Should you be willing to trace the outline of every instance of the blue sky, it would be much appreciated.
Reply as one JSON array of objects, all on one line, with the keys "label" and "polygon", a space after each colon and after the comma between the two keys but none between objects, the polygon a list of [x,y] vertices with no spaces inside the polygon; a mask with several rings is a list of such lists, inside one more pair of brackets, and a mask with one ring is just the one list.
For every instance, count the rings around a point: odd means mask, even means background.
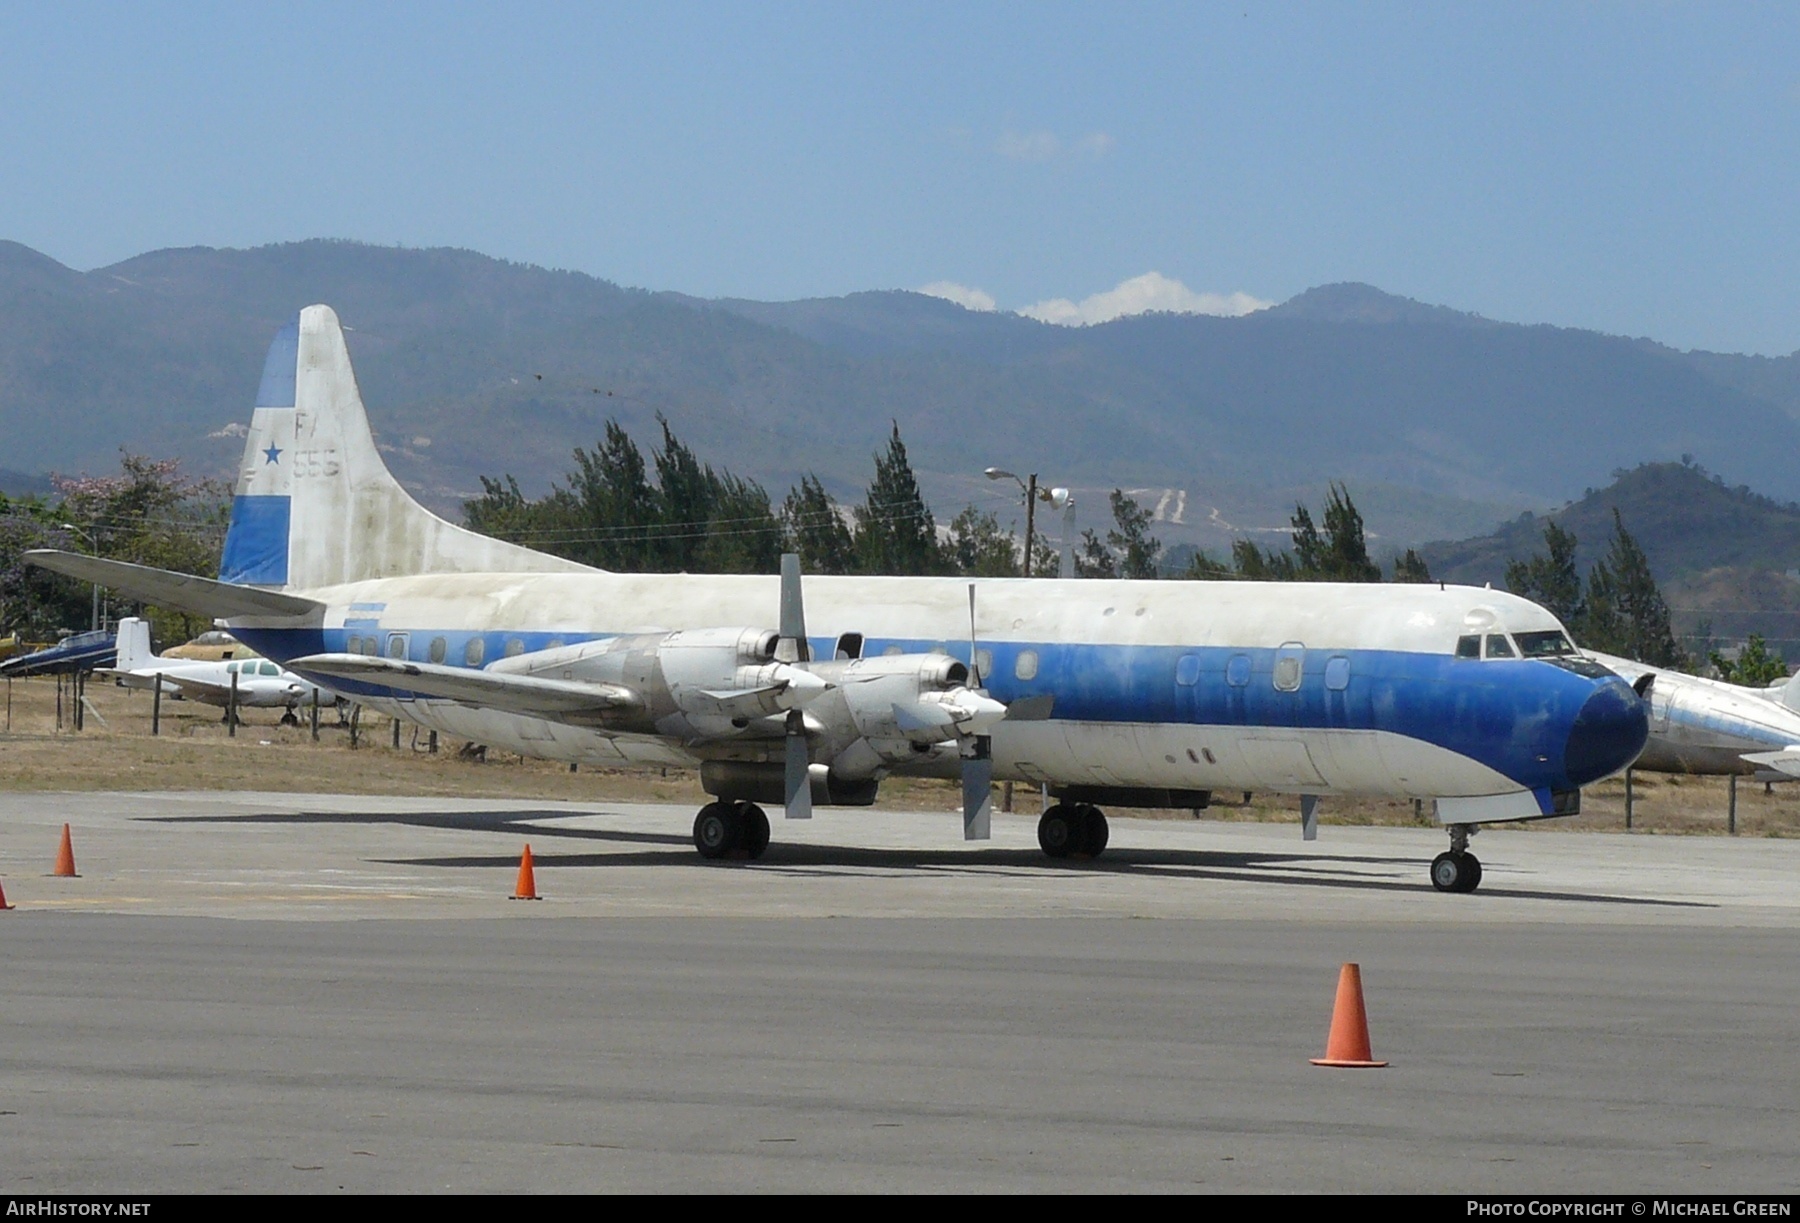
[{"label": "blue sky", "polygon": [[1006,310],[1091,297],[1154,271],[1152,290],[1221,311],[1346,279],[1504,319],[1588,327],[1691,347],[1783,354],[1800,345],[1800,5],[1576,4],[1554,5],[1107,4],[805,5],[26,4],[0,0],[0,233],[84,270],[168,245],[244,246],[318,236],[467,248],[656,289],[774,299],[943,283],[981,294]]}]

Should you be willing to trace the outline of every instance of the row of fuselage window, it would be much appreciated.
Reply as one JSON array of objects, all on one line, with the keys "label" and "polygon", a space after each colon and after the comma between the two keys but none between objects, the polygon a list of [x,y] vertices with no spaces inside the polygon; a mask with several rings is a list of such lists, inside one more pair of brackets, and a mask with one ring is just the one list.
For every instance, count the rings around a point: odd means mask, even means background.
[{"label": "row of fuselage window", "polygon": [[[1520,633],[1517,647],[1502,633],[1464,635],[1457,640],[1456,657],[1466,659],[1558,656],[1575,652],[1561,632]],[[1304,647],[1294,642],[1279,650],[1271,678],[1274,689],[1291,692],[1299,689],[1302,680]],[[1340,692],[1349,686],[1349,657],[1335,654],[1326,660],[1324,675],[1326,689]],[[1232,655],[1224,671],[1228,686],[1247,687],[1252,677],[1252,660],[1248,654]],[[1038,651],[1026,649],[1014,656],[1014,678],[1028,682],[1037,677],[1040,664]],[[1187,688],[1196,685],[1201,674],[1198,655],[1184,655],[1177,663],[1177,684]],[[469,667],[482,667],[486,657],[486,639],[475,635],[464,644],[462,664]],[[381,637],[354,635],[347,637],[346,652],[373,656],[381,653]],[[432,637],[426,652],[429,663],[444,664],[450,649],[445,636]],[[409,636],[397,633],[388,635],[387,656],[398,659],[407,658]],[[991,674],[992,652],[983,648],[976,652],[977,671],[984,676]],[[507,638],[501,656],[512,658],[526,652],[522,639]],[[900,645],[890,645],[883,653],[896,656],[904,651]],[[555,638],[544,648],[557,649],[566,643]],[[247,671],[255,665],[245,662]]]},{"label": "row of fuselage window", "polygon": [[[1302,676],[1301,645],[1286,646],[1276,661],[1272,678],[1273,687],[1284,692],[1298,690]],[[1328,690],[1343,691],[1349,684],[1349,658],[1337,654],[1326,661],[1325,680]],[[1253,663],[1246,653],[1231,656],[1225,670],[1226,682],[1233,687],[1248,687]],[[1026,649],[1015,655],[1013,668],[1016,679],[1028,682],[1037,678],[1041,660],[1037,650]],[[345,652],[373,657],[382,653],[380,636],[351,634],[346,641]],[[1198,655],[1184,655],[1177,665],[1177,684],[1191,687],[1199,681],[1200,663]],[[486,640],[475,635],[464,644],[462,665],[481,668],[486,658]],[[389,658],[404,659],[409,655],[409,635],[397,633],[388,635],[386,653]],[[426,652],[429,663],[442,664],[448,660],[449,646],[445,636],[432,637]],[[977,649],[975,656],[977,671],[982,676],[990,675],[994,657],[991,650]],[[515,657],[525,652],[523,640],[508,637],[503,646],[503,657]],[[904,647],[895,643],[882,651],[889,656],[903,654]],[[550,640],[545,649],[557,649],[566,644],[560,639]],[[949,653],[942,643],[932,649],[933,653]],[[850,655],[838,651],[839,659]]]},{"label": "row of fuselage window", "polygon": [[[382,653],[380,637],[351,634],[346,640],[345,652],[377,657]],[[478,635],[465,642],[462,654],[462,664],[469,667],[481,667],[486,659],[486,640]],[[406,659],[409,655],[409,636],[396,633],[388,635],[386,655],[392,659]],[[428,662],[442,664],[448,660],[449,648],[446,637],[439,636],[431,638],[427,651]],[[502,657],[517,657],[525,652],[524,642],[517,638],[509,638],[503,644]],[[545,648],[550,649],[560,648],[566,643],[560,639],[552,639]]]}]

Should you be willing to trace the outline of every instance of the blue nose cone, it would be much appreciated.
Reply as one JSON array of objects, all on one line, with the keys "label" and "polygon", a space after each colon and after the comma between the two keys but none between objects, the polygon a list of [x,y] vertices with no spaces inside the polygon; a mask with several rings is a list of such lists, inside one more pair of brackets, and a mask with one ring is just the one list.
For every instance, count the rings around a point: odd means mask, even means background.
[{"label": "blue nose cone", "polygon": [[1579,787],[1612,775],[1631,764],[1643,750],[1649,736],[1649,718],[1646,703],[1622,679],[1611,679],[1601,683],[1583,705],[1572,725],[1565,750],[1564,771],[1571,785]]}]

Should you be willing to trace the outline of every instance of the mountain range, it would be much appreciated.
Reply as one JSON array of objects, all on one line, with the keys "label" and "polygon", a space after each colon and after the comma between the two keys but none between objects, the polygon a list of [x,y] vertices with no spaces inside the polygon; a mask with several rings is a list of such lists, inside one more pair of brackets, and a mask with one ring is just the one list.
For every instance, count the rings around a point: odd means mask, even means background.
[{"label": "mountain range", "polygon": [[16,243],[0,242],[0,467],[23,473],[112,470],[120,449],[182,459],[191,473],[226,474],[235,463],[269,337],[303,305],[325,301],[343,318],[371,419],[396,474],[436,507],[450,511],[488,475],[513,474],[539,492],[615,417],[649,448],[659,413],[707,461],[761,481],[777,499],[808,470],[842,498],[857,497],[891,425],[898,422],[925,490],[945,521],[967,502],[1007,513],[1008,489],[978,475],[993,464],[1076,488],[1078,505],[1098,509],[1116,485],[1156,507],[1163,537],[1217,549],[1242,532],[1281,533],[1297,499],[1315,504],[1330,480],[1350,486],[1380,554],[1426,540],[1473,534],[1524,511],[1562,505],[1644,461],[1693,462],[1780,499],[1800,499],[1800,354],[1777,358],[1677,351],[1652,342],[1553,326],[1508,324],[1354,285],[1326,285],[1246,317],[1149,314],[1073,329],[897,290],[773,304],[629,289],[583,274],[508,263],[471,252],[312,241],[242,250],[166,249],[82,273]]}]

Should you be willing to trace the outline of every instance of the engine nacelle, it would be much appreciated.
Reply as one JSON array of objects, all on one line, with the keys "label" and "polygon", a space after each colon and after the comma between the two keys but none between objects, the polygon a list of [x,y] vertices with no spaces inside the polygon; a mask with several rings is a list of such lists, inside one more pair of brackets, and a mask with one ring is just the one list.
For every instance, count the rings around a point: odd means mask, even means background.
[{"label": "engine nacelle", "polygon": [[843,778],[871,777],[893,764],[912,760],[965,736],[985,733],[1004,715],[1006,707],[967,687],[969,675],[966,664],[943,654],[882,655],[865,659],[808,664],[807,670],[832,685],[830,691],[807,708],[808,722],[816,727],[820,750],[815,756],[830,760],[832,775]]},{"label": "engine nacelle", "polygon": [[799,707],[824,690],[824,682],[774,659],[778,633],[768,629],[723,627],[662,633],[628,635],[533,653],[495,663],[490,670],[551,678],[624,686],[640,695],[644,707],[615,728],[676,735],[686,733],[670,720],[686,720],[694,733],[728,733],[752,720]]}]

